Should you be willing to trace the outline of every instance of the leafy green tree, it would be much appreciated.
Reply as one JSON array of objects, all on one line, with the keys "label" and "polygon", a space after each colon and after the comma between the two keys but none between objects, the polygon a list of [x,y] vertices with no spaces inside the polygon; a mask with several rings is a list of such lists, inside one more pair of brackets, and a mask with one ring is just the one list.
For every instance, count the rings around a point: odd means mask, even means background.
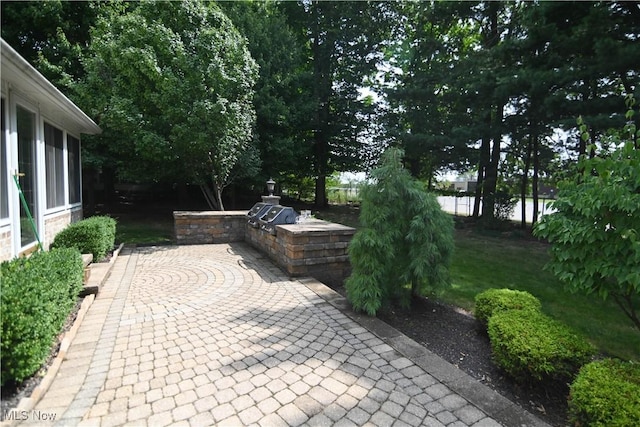
[{"label": "leafy green tree", "polygon": [[279,184],[289,188],[312,178],[310,130],[309,118],[313,113],[313,105],[309,100],[311,96],[311,73],[306,66],[305,45],[301,43],[288,21],[280,3],[274,2],[221,2],[220,6],[236,27],[247,39],[248,47],[259,68],[259,74],[255,87],[254,105],[256,112],[255,137],[261,160],[261,171],[252,178],[255,185],[263,185],[268,178],[274,178]]},{"label": "leafy green tree", "polygon": [[380,166],[372,171],[373,184],[365,185],[361,190],[361,207],[360,222],[362,226],[355,235],[349,247],[349,255],[353,270],[345,284],[348,297],[356,311],[364,311],[370,315],[375,315],[385,302],[398,297],[403,304],[408,304],[412,295],[418,295],[448,283],[448,269],[454,246],[453,239],[453,222],[451,217],[442,211],[436,197],[425,190],[423,184],[412,178],[410,174],[402,165],[402,150],[390,147],[382,156]]},{"label": "leafy green tree", "polygon": [[[522,189],[526,189],[531,172],[531,193],[533,197],[533,223],[537,221],[538,209],[538,182],[553,170],[549,153],[552,148],[575,157],[586,152],[586,144],[595,144],[608,129],[622,126],[624,119],[617,111],[621,86],[628,93],[632,93],[638,81],[637,67],[639,51],[632,35],[638,33],[639,7],[623,2],[562,3],[558,2],[523,2],[515,9],[511,27],[515,34],[503,48],[517,65],[515,70],[506,69],[510,73],[502,77],[511,98],[510,107],[515,113],[506,118],[505,123],[510,133],[520,134],[520,142],[525,142],[524,153]],[[570,138],[567,144],[551,146],[551,136],[558,127],[571,132],[576,128],[574,118],[581,114],[590,125],[591,142],[582,139]],[[524,203],[524,190],[521,195]]]},{"label": "leafy green tree", "polygon": [[0,1],[0,14],[2,38],[6,41],[47,78],[67,95],[73,95],[73,84],[84,75],[82,60],[90,43],[90,31],[100,17],[126,10],[127,4],[122,1],[71,1],[50,0],[46,1]]},{"label": "leafy green tree", "polygon": [[[611,144],[618,148],[611,152],[598,153],[595,146],[587,147],[597,155],[593,157],[582,156],[576,167],[575,178],[562,183],[557,199],[553,205],[557,212],[544,216],[534,229],[535,235],[549,240],[552,245],[551,252],[552,258],[547,267],[572,291],[596,295],[604,299],[612,298],[640,332],[640,152],[636,143],[638,135],[633,119],[633,109],[626,116],[630,121],[623,134],[611,135]],[[587,141],[591,138],[585,124],[581,122],[582,137]],[[628,106],[633,106],[631,97]]]},{"label": "leafy green tree", "polygon": [[104,133],[87,140],[88,150],[102,154],[105,161],[114,161],[119,176],[134,181],[150,182],[155,181],[199,184],[211,208],[223,209],[222,192],[231,181],[239,163],[245,166],[257,157],[251,153],[252,132],[255,116],[252,100],[257,68],[246,47],[246,42],[217,5],[196,1],[172,2],[150,2],[139,3],[129,13],[113,15],[99,21],[94,32],[89,56],[85,62],[87,76],[78,87],[81,105],[92,117],[96,117]]}]

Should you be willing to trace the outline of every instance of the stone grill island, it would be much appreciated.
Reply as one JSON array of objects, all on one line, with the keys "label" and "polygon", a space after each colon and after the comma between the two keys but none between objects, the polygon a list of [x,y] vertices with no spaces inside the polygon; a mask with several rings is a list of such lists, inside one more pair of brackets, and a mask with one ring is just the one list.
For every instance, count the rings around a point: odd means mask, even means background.
[{"label": "stone grill island", "polygon": [[350,266],[347,251],[348,245],[355,232],[354,228],[330,222],[309,218],[298,223],[275,225],[271,228],[255,226],[255,220],[250,224],[249,211],[175,211],[173,215],[176,240],[178,244],[206,244],[246,242],[267,256],[292,277],[310,276],[331,286],[339,286],[350,273]]}]

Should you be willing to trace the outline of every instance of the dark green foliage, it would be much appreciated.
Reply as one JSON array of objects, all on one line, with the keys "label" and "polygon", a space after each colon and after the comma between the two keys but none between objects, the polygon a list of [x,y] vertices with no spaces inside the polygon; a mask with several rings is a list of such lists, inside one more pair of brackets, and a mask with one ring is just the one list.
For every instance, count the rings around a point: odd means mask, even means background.
[{"label": "dark green foliage", "polygon": [[11,382],[20,382],[37,371],[49,354],[54,338],[59,333],[75,303],[82,286],[83,266],[80,254],[76,249],[62,248],[46,252],[39,252],[28,258],[20,258],[0,264],[0,274],[2,286],[1,299],[2,316],[1,321],[1,385]]},{"label": "dark green foliage", "polygon": [[428,290],[448,283],[448,268],[453,250],[453,219],[442,211],[435,196],[427,192],[421,183],[413,179],[401,165],[402,151],[391,148],[384,153],[381,165],[371,173],[375,183],[362,188],[360,222],[362,227],[355,235],[349,247],[349,254],[353,272],[346,282],[347,295],[355,310],[364,311],[373,316],[384,303],[398,297],[402,303],[408,304],[412,294],[421,294]]},{"label": "dark green foliage", "polygon": [[63,247],[68,248],[76,248],[82,253],[92,253],[95,261],[102,260],[113,247],[115,242],[116,222],[113,218],[106,216],[94,216],[72,224],[56,235],[51,246],[53,248]]},{"label": "dark green foliage", "polygon": [[[578,162],[575,177],[561,184],[557,200],[552,204],[557,212],[545,216],[535,228],[534,234],[550,241],[552,260],[547,267],[572,291],[600,297],[604,299],[612,298],[640,332],[640,150],[636,147],[639,134],[631,121],[620,135],[611,135],[609,142],[618,148],[611,152],[598,152],[597,147],[589,146],[597,156],[590,158],[584,157]],[[626,116],[631,120],[634,115],[634,98],[626,98],[630,109]],[[585,125],[580,120],[583,139],[590,138]]]},{"label": "dark green foliage", "polygon": [[93,31],[88,54],[84,62],[86,74],[76,87],[78,105],[90,115],[97,117],[103,133],[84,139],[84,148],[95,155],[96,165],[115,170],[119,178],[137,182],[141,180],[200,185],[210,207],[223,210],[222,191],[241,173],[236,167],[242,165],[243,175],[255,170],[256,160],[252,132],[255,121],[253,98],[257,67],[246,46],[246,40],[235,28],[216,3],[194,0],[177,2],[137,2],[127,14],[115,14],[98,20]]},{"label": "dark green foliage", "polygon": [[640,364],[636,362],[627,362],[611,359],[607,359],[599,361],[591,362],[583,367],[570,388],[569,409],[570,423],[575,426],[610,427],[617,427],[636,426],[640,425]]},{"label": "dark green foliage", "polygon": [[518,199],[510,194],[506,191],[502,190],[499,190],[493,195],[494,199],[494,216],[496,220],[503,221],[510,221],[517,203]]},{"label": "dark green foliage", "polygon": [[540,381],[551,378],[565,378],[573,376],[582,366],[589,361],[595,351],[594,347],[582,337],[578,335],[565,325],[549,317],[538,311],[530,310],[508,310],[493,315],[489,320],[488,331],[495,362],[515,379],[525,381],[531,379]]},{"label": "dark green foliage", "polygon": [[[288,20],[301,37],[299,41],[305,49],[304,54],[309,60],[303,69],[310,74],[304,75],[299,96],[308,103],[304,111],[308,115],[302,125],[307,137],[297,143],[310,143],[311,171],[310,175],[316,177],[315,204],[319,207],[327,206],[326,180],[335,171],[348,171],[361,170],[374,153],[380,152],[369,145],[376,130],[374,125],[376,109],[371,99],[360,95],[364,83],[370,86],[382,63],[395,15],[393,2],[351,2],[313,1],[309,2],[284,2],[283,9],[287,10]],[[301,175],[309,175],[309,169],[300,169]],[[299,74],[300,70],[293,69],[293,74]]]},{"label": "dark green foliage", "polygon": [[475,317],[486,326],[492,315],[501,312],[508,310],[528,310],[541,311],[541,303],[537,298],[528,292],[509,289],[489,289],[479,294],[475,298]]},{"label": "dark green foliage", "polygon": [[[261,186],[271,177],[281,186],[296,194],[302,182],[310,181],[310,191],[313,195],[314,187],[308,127],[315,105],[311,100],[313,95],[312,89],[309,84],[311,72],[306,65],[307,58],[305,45],[298,42],[296,31],[288,22],[282,5],[275,2],[218,2],[220,6],[236,27],[246,37],[248,48],[259,67],[259,73],[255,88],[255,95],[253,102],[256,112],[255,138],[261,161],[261,172],[249,177],[252,182]],[[293,9],[299,5],[290,5]]]}]

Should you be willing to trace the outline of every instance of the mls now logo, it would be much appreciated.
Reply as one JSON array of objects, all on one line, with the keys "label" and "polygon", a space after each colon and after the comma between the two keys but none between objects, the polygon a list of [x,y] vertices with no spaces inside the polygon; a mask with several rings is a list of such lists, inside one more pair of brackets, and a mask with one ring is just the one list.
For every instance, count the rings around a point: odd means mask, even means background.
[{"label": "mls now logo", "polygon": [[30,411],[20,411],[13,409],[9,410],[2,411],[3,418],[4,420],[13,421],[26,421],[30,420],[35,421],[54,421],[56,418],[56,414],[36,410]]}]

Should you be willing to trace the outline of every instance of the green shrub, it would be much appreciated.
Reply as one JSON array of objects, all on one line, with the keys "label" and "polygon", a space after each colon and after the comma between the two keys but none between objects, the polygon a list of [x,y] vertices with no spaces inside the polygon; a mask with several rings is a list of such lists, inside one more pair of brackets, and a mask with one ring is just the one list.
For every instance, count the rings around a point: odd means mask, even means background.
[{"label": "green shrub", "polygon": [[486,326],[489,322],[489,318],[495,313],[513,309],[522,310],[529,310],[541,311],[541,303],[537,298],[528,292],[509,289],[495,289],[491,288],[479,294],[475,298],[475,308],[474,312],[477,319]]},{"label": "green shrub", "polygon": [[94,216],[69,225],[69,226],[56,235],[51,246],[53,248],[63,247],[70,248],[76,248],[82,253],[91,253],[96,261],[102,260],[113,247],[115,242],[116,225],[116,221],[112,218],[105,216]]},{"label": "green shrub", "polygon": [[79,292],[82,287],[83,266],[80,254],[76,249],[61,248],[46,252],[36,253],[29,258],[21,258],[3,262],[0,266],[0,274],[2,286],[0,307],[2,312],[1,325],[1,373],[0,384],[4,385],[10,382],[20,382],[38,370],[48,355],[55,336],[60,333],[66,319],[74,306]]},{"label": "green shrub", "polygon": [[497,313],[490,317],[488,325],[488,331],[495,362],[514,378],[518,380],[542,380],[552,378],[570,378],[579,370],[581,366],[588,362],[595,351],[594,347],[582,337],[573,332],[570,328],[538,311],[528,310],[509,310]]},{"label": "green shrub", "polygon": [[587,364],[580,371],[570,388],[569,407],[569,419],[573,426],[596,426],[609,427],[640,426],[640,364],[611,359],[606,359]]},{"label": "green shrub", "polygon": [[410,304],[411,298],[450,284],[449,267],[454,247],[453,232],[453,221],[450,215],[443,212],[434,194],[428,192],[423,184],[411,176],[402,164],[403,150],[389,147],[382,156],[380,164],[371,173],[374,183],[362,186],[361,194],[360,227],[349,244],[348,251],[353,273],[344,281],[347,296],[355,311],[362,311],[374,316],[382,306],[395,300],[406,306]]}]

